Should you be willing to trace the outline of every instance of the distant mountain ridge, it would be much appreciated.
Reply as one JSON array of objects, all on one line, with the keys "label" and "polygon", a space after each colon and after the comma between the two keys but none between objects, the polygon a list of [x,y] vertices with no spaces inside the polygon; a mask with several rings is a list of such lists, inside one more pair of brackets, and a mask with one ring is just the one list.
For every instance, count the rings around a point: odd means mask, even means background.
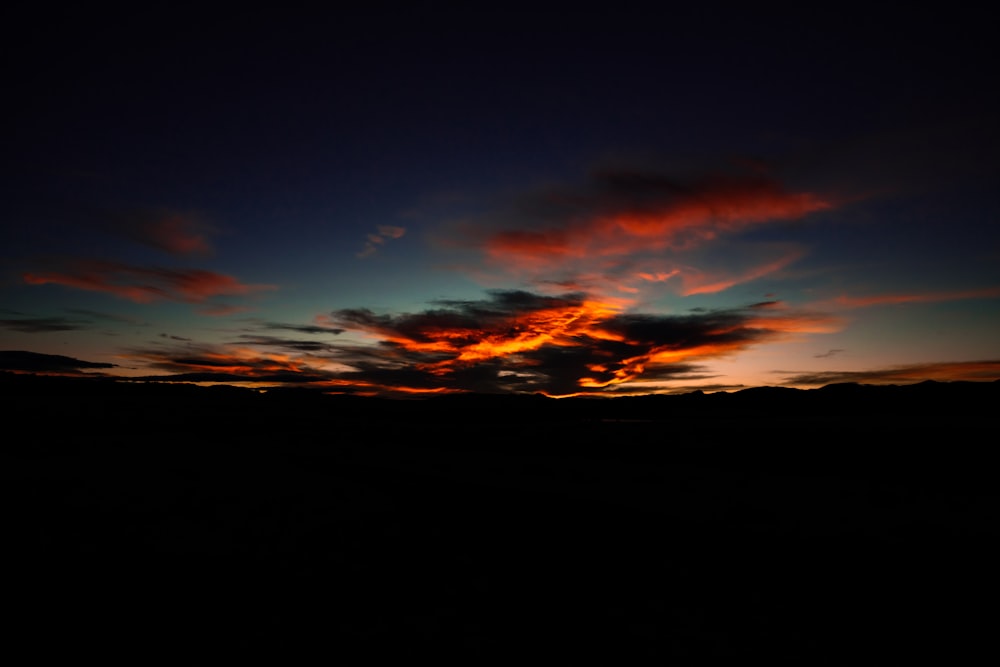
[{"label": "distant mountain ridge", "polygon": [[872,385],[857,383],[836,383],[813,389],[766,386],[747,388],[732,392],[661,394],[634,396],[551,398],[538,394],[459,394],[435,396],[410,400],[327,394],[316,388],[271,388],[265,392],[229,385],[201,386],[192,384],[134,382],[104,377],[52,376],[0,372],[0,394],[9,408],[31,409],[46,405],[53,409],[61,407],[82,411],[93,405],[138,407],[146,403],[186,405],[201,411],[214,408],[292,411],[331,409],[348,416],[375,413],[414,417],[443,414],[464,418],[482,414],[506,414],[513,418],[609,420],[659,420],[682,416],[717,415],[834,416],[843,411],[858,416],[961,414],[988,415],[1000,404],[1000,381],[930,381],[901,385]]}]

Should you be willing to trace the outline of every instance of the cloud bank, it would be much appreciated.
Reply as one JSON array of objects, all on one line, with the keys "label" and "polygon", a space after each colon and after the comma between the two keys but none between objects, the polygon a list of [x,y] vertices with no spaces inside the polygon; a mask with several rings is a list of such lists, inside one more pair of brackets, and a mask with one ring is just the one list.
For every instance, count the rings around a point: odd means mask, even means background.
[{"label": "cloud bank", "polygon": [[[444,300],[419,313],[379,314],[367,309],[341,309],[328,314],[325,319],[332,327],[301,328],[265,322],[258,331],[240,333],[229,345],[206,348],[152,347],[132,350],[131,357],[155,369],[174,374],[156,379],[196,379],[200,381],[305,382],[334,391],[388,394],[432,392],[522,392],[561,396],[585,394],[623,394],[648,389],[651,384],[705,377],[704,362],[804,332],[823,331],[840,325],[825,315],[795,311],[777,302],[762,302],[741,307],[673,315],[630,313],[580,293],[547,295],[521,290],[496,290],[479,300]],[[336,334],[325,340],[276,337],[266,332],[283,327],[305,333]]]}]

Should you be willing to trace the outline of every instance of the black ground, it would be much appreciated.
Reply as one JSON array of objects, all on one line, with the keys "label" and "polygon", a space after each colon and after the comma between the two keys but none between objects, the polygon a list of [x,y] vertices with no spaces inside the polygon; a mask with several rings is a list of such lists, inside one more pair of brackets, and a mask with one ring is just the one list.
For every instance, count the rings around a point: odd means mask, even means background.
[{"label": "black ground", "polygon": [[462,397],[404,403],[287,392],[135,385],[4,376],[6,433],[2,462],[6,635],[38,659],[97,656],[104,662],[165,660],[204,663],[246,658],[355,664],[394,658],[481,662],[594,660],[624,664],[729,664],[749,658],[789,664],[884,664],[931,655],[954,660],[994,646],[1000,492],[995,482],[998,383],[938,384],[884,388],[844,385],[807,392],[765,389],[734,394],[581,401],[518,397]]}]

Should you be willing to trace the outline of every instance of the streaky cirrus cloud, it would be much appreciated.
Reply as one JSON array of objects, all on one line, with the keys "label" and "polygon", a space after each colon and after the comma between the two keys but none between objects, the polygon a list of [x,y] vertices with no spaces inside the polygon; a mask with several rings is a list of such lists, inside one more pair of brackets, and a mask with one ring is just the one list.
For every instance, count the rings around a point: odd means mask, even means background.
[{"label": "streaky cirrus cloud", "polygon": [[[500,211],[473,217],[460,223],[450,241],[479,249],[492,265],[526,276],[536,282],[547,280],[574,280],[578,274],[598,272],[608,279],[608,285],[619,284],[628,267],[641,263],[642,258],[658,257],[662,266],[665,258],[681,256],[758,226],[794,220],[837,207],[839,199],[807,191],[789,191],[777,180],[755,171],[716,172],[681,178],[648,169],[617,169],[594,172],[588,181],[576,187],[552,187],[527,194],[501,207]],[[757,266],[729,276],[717,267],[709,280],[687,259],[677,260],[652,272],[643,268],[632,272],[633,282],[640,283],[653,275],[675,275],[681,277],[682,293],[695,294],[718,291],[775,271],[800,258],[804,251],[784,249],[775,256],[760,259]]]},{"label": "streaky cirrus cloud", "polygon": [[390,225],[379,225],[377,228],[377,233],[371,233],[367,235],[367,239],[363,249],[356,255],[360,258],[364,258],[372,255],[377,252],[378,248],[383,245],[388,240],[401,238],[405,233],[406,229],[402,227]]},{"label": "streaky cirrus cloud", "polygon": [[926,303],[943,302],[976,299],[991,299],[1000,298],[1000,286],[977,289],[929,292],[921,293],[891,293],[863,296],[854,296],[842,295],[834,299],[833,303],[838,306],[853,308],[861,308],[874,306],[913,303]]},{"label": "streaky cirrus cloud", "polygon": [[788,371],[774,371],[779,375],[784,375],[784,383],[799,386],[824,386],[829,384],[850,382],[868,384],[881,384],[912,383],[930,380],[947,381],[987,381],[1000,380],[1000,360],[980,360],[978,361],[943,362],[905,365],[859,371],[831,371],[800,373]]},{"label": "streaky cirrus cloud", "polygon": [[147,303],[163,300],[205,305],[207,314],[221,314],[233,312],[233,308],[224,304],[214,304],[210,301],[216,297],[243,296],[259,291],[274,289],[274,286],[245,284],[229,275],[201,269],[181,269],[140,267],[118,262],[99,260],[77,260],[51,271],[27,272],[22,275],[24,282],[33,285],[54,284],[72,288],[106,293],[138,303]]},{"label": "streaky cirrus cloud", "polygon": [[324,335],[337,335],[344,332],[341,328],[322,326],[321,324],[305,325],[291,323],[273,322],[269,322],[260,323],[260,328],[268,330],[283,330],[309,334]]},{"label": "streaky cirrus cloud", "polygon": [[331,344],[320,341],[289,338],[284,338],[255,334],[240,334],[237,338],[246,345],[258,347],[288,350],[302,352],[323,352],[335,349]]},{"label": "streaky cirrus cloud", "polygon": [[312,368],[301,358],[282,353],[266,353],[236,345],[208,345],[188,344],[180,347],[166,347],[134,348],[125,352],[122,356],[145,365],[149,369],[167,373],[163,375],[137,377],[132,379],[206,382],[242,382],[293,383],[314,382],[326,378],[327,374]]},{"label": "streaky cirrus cloud", "polygon": [[0,327],[22,333],[44,333],[81,330],[91,328],[91,321],[61,317],[18,317],[0,319]]},{"label": "streaky cirrus cloud", "polygon": [[145,322],[131,317],[87,309],[73,308],[69,308],[68,312],[81,315],[98,321],[139,327],[148,326]]},{"label": "streaky cirrus cloud", "polygon": [[679,292],[681,296],[688,296],[719,293],[737,285],[743,284],[778,272],[805,256],[805,250],[801,248],[789,248],[777,256],[735,272],[726,273],[718,270],[707,271],[690,268],[686,270],[677,269],[681,282],[681,288]]}]

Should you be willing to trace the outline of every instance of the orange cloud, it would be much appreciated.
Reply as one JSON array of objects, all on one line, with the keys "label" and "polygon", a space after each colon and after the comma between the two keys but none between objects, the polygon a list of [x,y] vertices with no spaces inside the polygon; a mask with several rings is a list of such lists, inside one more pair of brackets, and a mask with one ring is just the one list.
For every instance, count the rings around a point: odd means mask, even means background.
[{"label": "orange cloud", "polygon": [[206,348],[189,346],[175,350],[134,350],[126,356],[132,359],[144,361],[152,368],[193,377],[203,374],[199,379],[220,378],[250,380],[271,378],[277,375],[288,377],[309,373],[314,370],[300,358],[282,353],[271,353],[263,354],[256,350],[234,346]]},{"label": "orange cloud", "polygon": [[[418,313],[381,315],[365,309],[343,309],[316,319],[316,323],[302,326],[262,323],[260,333],[240,332],[238,342],[202,348],[191,343],[133,351],[131,357],[170,375],[148,376],[144,379],[265,385],[305,383],[331,391],[376,395],[469,392],[541,393],[553,396],[588,394],[629,393],[639,387],[666,387],[674,381],[698,376],[705,361],[739,353],[755,345],[804,334],[834,330],[840,325],[835,318],[795,311],[774,300],[736,308],[671,315],[625,312],[620,305],[578,293],[549,296],[524,291],[498,290],[481,300],[436,302],[435,307]],[[306,334],[335,334],[338,340],[273,336],[276,329]],[[366,333],[376,340],[364,344],[347,332]]]},{"label": "orange cloud", "polygon": [[513,291],[495,291],[491,300],[470,302],[441,302],[445,307],[414,314],[378,315],[366,310],[339,310],[326,321],[344,329],[366,332],[380,339],[375,349],[356,350],[357,357],[347,362],[364,376],[369,373],[381,376],[405,376],[411,385],[483,387],[513,387],[555,395],[569,395],[585,390],[597,391],[638,380],[655,381],[690,372],[697,362],[742,351],[755,344],[786,338],[796,334],[837,330],[839,322],[828,317],[794,312],[772,302],[739,309],[674,316],[624,313],[617,304],[573,294],[556,297]]},{"label": "orange cloud", "polygon": [[546,222],[544,229],[514,229],[499,231],[485,240],[484,250],[491,258],[539,269],[573,258],[588,258],[626,255],[672,248],[684,249],[726,233],[763,223],[800,218],[810,213],[832,208],[831,202],[811,193],[788,193],[772,182],[756,180],[740,183],[728,182],[708,183],[680,194],[666,183],[643,181],[638,191],[619,192],[617,197],[595,197],[590,210],[576,211]]},{"label": "orange cloud", "polygon": [[674,276],[683,276],[675,284],[682,295],[714,293],[777,271],[804,255],[802,249],[782,250],[780,256],[759,260],[756,268],[732,268],[731,262],[721,263],[712,260],[714,251],[737,257],[744,263],[763,249],[773,254],[773,243],[746,248],[737,234],[757,227],[795,220],[839,206],[839,200],[818,193],[788,190],[778,182],[755,174],[711,175],[684,182],[655,173],[618,171],[599,173],[578,187],[537,192],[513,203],[510,209],[468,220],[451,241],[462,240],[483,253],[487,261],[469,269],[479,274],[489,267],[538,285],[554,282],[585,282],[580,276],[587,276],[588,291],[606,296],[618,292],[633,293]]}]

